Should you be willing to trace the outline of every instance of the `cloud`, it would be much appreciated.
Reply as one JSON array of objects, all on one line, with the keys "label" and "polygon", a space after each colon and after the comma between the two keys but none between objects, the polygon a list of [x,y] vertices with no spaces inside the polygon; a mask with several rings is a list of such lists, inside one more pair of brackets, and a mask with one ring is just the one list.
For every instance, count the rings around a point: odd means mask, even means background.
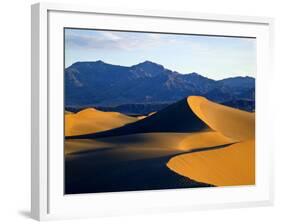
[{"label": "cloud", "polygon": [[74,30],[69,30],[65,35],[66,46],[71,48],[94,49],[98,49],[121,50],[131,50],[154,46],[164,44],[164,42],[160,35],[151,34],[145,33],[119,32],[113,31],[96,31]]},{"label": "cloud", "polygon": [[114,41],[122,39],[121,37],[116,34],[112,33],[114,32],[103,31],[99,31],[100,36],[101,35],[106,39]]},{"label": "cloud", "polygon": [[189,71],[196,71],[204,73],[232,73],[238,71],[241,73],[255,73],[254,69],[256,61],[256,39],[210,36],[165,34],[134,32],[106,31],[98,30],[76,29],[65,29],[65,44],[66,50],[74,51],[68,55],[69,60],[68,64],[84,60],[102,59],[114,63],[118,63],[122,65],[127,65],[131,63],[137,63],[144,59],[154,60],[159,63],[170,66],[169,68],[182,72]]},{"label": "cloud", "polygon": [[94,49],[107,50],[122,50],[129,51],[141,49],[150,49],[160,47],[167,48],[167,46],[173,46],[178,49],[182,49],[191,53],[202,54],[206,56],[221,54],[226,51],[229,52],[237,52],[248,51],[256,45],[253,39],[240,38],[218,37],[186,35],[163,34],[151,33],[131,32],[109,31],[90,30],[80,29],[66,29],[65,38],[66,47],[72,49],[79,49],[90,50]]}]

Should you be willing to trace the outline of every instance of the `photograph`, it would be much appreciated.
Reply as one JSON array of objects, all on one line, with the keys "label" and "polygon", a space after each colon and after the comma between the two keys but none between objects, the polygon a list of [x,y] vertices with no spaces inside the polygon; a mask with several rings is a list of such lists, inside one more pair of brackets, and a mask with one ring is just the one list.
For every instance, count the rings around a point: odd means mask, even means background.
[{"label": "photograph", "polygon": [[191,33],[172,33],[122,30],[90,29],[70,27],[64,27],[64,95],[64,137],[64,194],[73,194],[179,189],[252,185],[256,185],[255,154],[255,110],[256,50],[256,37],[250,37],[207,35]]}]

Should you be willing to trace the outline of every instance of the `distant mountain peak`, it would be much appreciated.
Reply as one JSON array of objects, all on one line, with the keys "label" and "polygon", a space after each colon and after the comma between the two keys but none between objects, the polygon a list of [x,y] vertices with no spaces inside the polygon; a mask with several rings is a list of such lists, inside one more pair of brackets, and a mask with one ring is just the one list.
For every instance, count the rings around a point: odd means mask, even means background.
[{"label": "distant mountain peak", "polygon": [[151,61],[146,60],[146,61],[143,62],[132,66],[131,68],[139,70],[139,69],[145,72],[153,75],[154,76],[164,71],[165,70],[164,66]]},{"label": "distant mountain peak", "polygon": [[203,76],[195,72],[192,72],[185,75],[194,76]]},{"label": "distant mountain peak", "polygon": [[221,79],[223,80],[218,80],[221,81],[228,80],[239,79],[244,80],[242,79],[247,80],[255,80],[255,78],[247,75],[243,76],[237,76]]},{"label": "distant mountain peak", "polygon": [[82,66],[87,65],[85,66],[89,65],[100,64],[105,64],[103,61],[99,60],[97,61],[78,61],[74,63],[70,66],[69,67],[69,68],[72,67]]},{"label": "distant mountain peak", "polygon": [[101,60],[96,60],[98,61],[78,61],[72,64],[71,66],[84,65],[96,65],[94,64],[99,65],[111,65]]},{"label": "distant mountain peak", "polygon": [[103,64],[107,64],[105,62],[101,60],[98,60],[93,63]]},{"label": "distant mountain peak", "polygon": [[193,72],[183,75],[188,78],[194,80],[192,81],[197,80],[199,80],[204,81],[202,80],[208,81],[215,82],[214,80],[206,77],[200,74],[195,72]]},{"label": "distant mountain peak", "polygon": [[164,66],[148,60],[132,66],[125,66],[109,64],[101,60],[95,61],[85,61],[77,62],[65,69],[65,101],[67,106],[77,106],[82,107],[89,106],[116,106],[126,104],[134,104],[138,103],[145,104],[151,103],[154,104],[171,103],[190,95],[203,95],[218,102],[224,102],[239,99],[254,99],[255,93],[255,79],[251,77],[239,76],[217,81],[206,77],[196,72],[192,72],[188,74],[183,74],[167,69]]},{"label": "distant mountain peak", "polygon": [[135,66],[140,67],[156,67],[164,69],[164,66],[160,64],[158,64],[154,62],[147,60],[143,62],[142,62],[133,66],[137,67]]},{"label": "distant mountain peak", "polygon": [[152,64],[150,65],[154,64],[152,65],[158,65],[163,66],[161,65],[156,63],[149,60],[146,60],[142,62],[137,65],[146,64]]}]

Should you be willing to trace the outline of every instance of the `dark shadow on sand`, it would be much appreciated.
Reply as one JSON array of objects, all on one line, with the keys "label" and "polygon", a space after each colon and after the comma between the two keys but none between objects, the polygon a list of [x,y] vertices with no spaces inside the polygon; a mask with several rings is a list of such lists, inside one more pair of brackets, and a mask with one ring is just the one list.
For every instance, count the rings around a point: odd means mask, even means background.
[{"label": "dark shadow on sand", "polygon": [[175,132],[179,133],[192,132],[197,132],[209,129],[207,125],[193,113],[187,102],[186,98],[177,102],[150,116],[146,118],[130,124],[117,128],[107,131],[100,132],[96,133],[77,136],[66,137],[66,139],[88,139],[109,137],[140,133],[166,132]]},{"label": "dark shadow on sand", "polygon": [[232,144],[226,144],[220,146],[196,149],[189,152],[176,152],[172,155],[163,156],[155,158],[136,159],[130,158],[129,160],[115,157],[114,149],[110,148],[106,148],[96,151],[89,151],[81,153],[77,153],[66,156],[65,163],[65,194],[90,193],[113,192],[127,191],[152,190],[186,188],[205,187],[209,187],[213,185],[198,182],[178,174],[169,169],[166,164],[173,156],[189,153],[194,153],[207,150],[218,150]]}]

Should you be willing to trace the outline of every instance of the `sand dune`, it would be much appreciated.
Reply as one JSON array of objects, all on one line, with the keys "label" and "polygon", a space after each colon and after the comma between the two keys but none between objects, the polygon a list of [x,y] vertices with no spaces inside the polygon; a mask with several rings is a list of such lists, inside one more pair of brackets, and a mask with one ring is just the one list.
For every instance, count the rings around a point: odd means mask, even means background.
[{"label": "sand dune", "polygon": [[158,112],[155,111],[153,112],[151,112],[147,115],[150,116],[154,114]]},{"label": "sand dune", "polygon": [[255,145],[254,140],[251,140],[240,143],[237,143],[226,147],[222,149],[210,150],[185,154],[173,157],[168,163],[167,165],[170,169],[179,174],[200,182],[207,183],[217,186],[249,185],[255,184]]},{"label": "sand dune", "polygon": [[[192,96],[169,106],[161,111],[141,119],[129,117],[118,113],[104,112],[89,109],[76,114],[68,114],[67,128],[69,132],[65,142],[65,152],[67,160],[66,166],[69,167],[69,182],[76,183],[79,189],[68,188],[69,192],[81,191],[86,192],[101,192],[106,185],[111,192],[117,189],[156,189],[188,186],[210,186],[249,185],[255,183],[255,114],[246,112],[211,102],[205,98],[197,96]],[[116,183],[116,181],[121,184],[115,188],[110,188],[110,183]],[[125,182],[118,182],[121,175]],[[91,180],[101,179],[100,184]],[[71,173],[78,173],[78,177],[73,177]],[[123,170],[124,175],[120,174],[119,169]],[[187,183],[181,178],[186,177]],[[108,175],[102,178],[104,172]],[[132,186],[133,183],[139,183]],[[137,176],[135,172],[139,172]],[[172,181],[180,181],[175,183]]]},{"label": "sand dune", "polygon": [[197,116],[196,116],[187,103],[185,98],[184,99],[167,107],[160,111],[135,122],[124,126],[107,131],[78,136],[70,137],[71,138],[81,139],[100,138],[133,134],[140,133],[166,132],[176,132],[180,133],[197,132],[209,130],[208,126]]},{"label": "sand dune", "polygon": [[135,117],[139,120],[141,120],[147,117],[148,116],[143,115]]},{"label": "sand dune", "polygon": [[255,137],[255,114],[253,113],[247,112],[218,104],[210,101],[203,97],[193,96],[189,96],[187,101],[194,113],[212,129],[219,132],[223,135],[228,137],[239,141],[244,140],[251,139]]},{"label": "sand dune", "polygon": [[142,115],[136,117],[140,120],[148,117],[158,112],[152,112],[147,115]]},{"label": "sand dune", "polygon": [[82,134],[94,133],[111,129],[122,126],[129,123],[137,121],[137,118],[127,116],[120,113],[114,112],[105,112],[97,110],[93,108],[88,108],[76,113],[69,114],[65,114],[65,136],[84,135]]},{"label": "sand dune", "polygon": [[[226,147],[214,150],[209,150],[197,152],[189,153],[173,157],[167,164],[170,169],[179,174],[188,177],[197,181],[207,183],[218,186],[245,185],[255,184],[255,114],[235,109],[212,102],[203,97],[193,96],[187,99],[187,101],[194,113],[211,128],[224,136],[239,142]],[[186,142],[190,144],[191,142],[187,137]],[[204,141],[204,138],[201,138],[196,141]]]},{"label": "sand dune", "polygon": [[[110,127],[102,123],[95,122],[95,127],[98,126],[94,132],[90,134],[77,134],[75,135],[82,135],[73,137],[83,139],[117,136],[140,133],[167,132],[197,132],[209,130],[210,128],[233,140],[239,141],[247,139],[254,138],[255,132],[255,114],[243,111],[215,103],[212,102],[203,97],[195,96],[187,97],[187,100],[183,100],[171,105],[155,114],[145,117],[140,118],[135,118],[137,121],[121,127],[115,128],[108,130]],[[105,126],[105,131],[102,130],[102,125]],[[76,134],[66,135],[69,136],[73,136]],[[95,133],[97,129],[99,133]]]}]

